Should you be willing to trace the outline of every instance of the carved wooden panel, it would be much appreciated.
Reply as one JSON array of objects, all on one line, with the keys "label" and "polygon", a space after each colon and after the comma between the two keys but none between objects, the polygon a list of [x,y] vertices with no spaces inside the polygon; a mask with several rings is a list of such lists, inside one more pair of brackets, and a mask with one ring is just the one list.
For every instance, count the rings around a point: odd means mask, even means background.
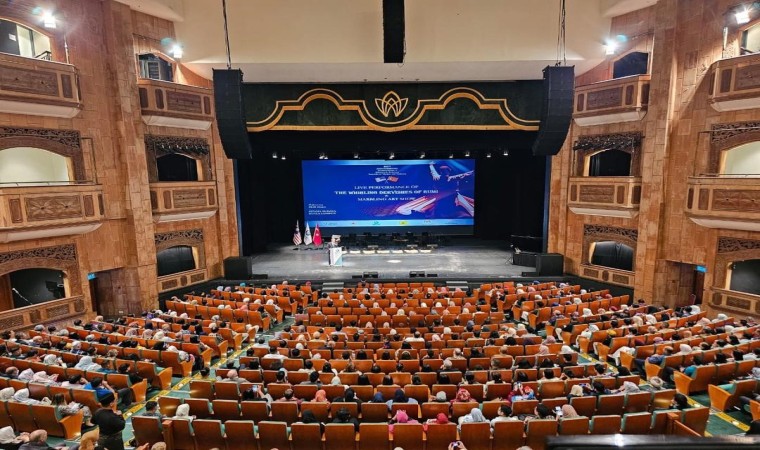
[{"label": "carved wooden panel", "polygon": [[154,92],[155,98],[156,108],[159,109],[164,109],[164,100],[163,91],[157,88]]},{"label": "carved wooden panel", "polygon": [[67,196],[29,198],[25,199],[25,207],[27,219],[30,222],[81,217],[83,213],[81,200],[79,195],[71,195]]},{"label": "carved wooden panel", "polygon": [[172,200],[171,191],[167,191],[169,190],[163,192],[163,196],[164,206],[165,209],[171,209],[172,207]]},{"label": "carved wooden panel", "polygon": [[598,278],[599,276],[599,271],[597,270],[586,267],[584,267],[583,270],[583,275],[586,276],[594,278]]},{"label": "carved wooden panel", "polygon": [[571,201],[575,201],[577,200],[577,196],[578,186],[576,185],[572,185],[571,187],[571,191],[570,195],[571,197]]},{"label": "carved wooden panel", "polygon": [[741,90],[754,89],[760,87],[760,65],[751,65],[737,68],[734,83],[734,90]]},{"label": "carved wooden panel", "polygon": [[731,87],[732,69],[726,69],[720,72],[720,83],[719,92],[724,93],[729,92]]},{"label": "carved wooden panel", "polygon": [[633,186],[631,203],[634,204],[640,204],[641,194],[642,187],[639,185]]},{"label": "carved wooden panel", "polygon": [[[176,246],[181,245],[198,246],[202,246],[204,240],[203,229],[192,229],[190,230],[186,230],[155,234],[154,239],[157,251]],[[204,259],[200,258],[201,262]]]},{"label": "carved wooden panel", "polygon": [[211,114],[211,106],[210,97],[206,96],[203,96],[203,112],[208,115]]},{"label": "carved wooden panel", "polygon": [[607,270],[603,270],[601,273],[601,279],[606,282],[610,280],[609,279],[610,274]]},{"label": "carved wooden panel", "polygon": [[594,110],[622,106],[623,86],[617,87],[595,91],[589,91],[587,95],[586,110]]},{"label": "carved wooden panel", "polygon": [[15,92],[59,97],[59,93],[58,78],[56,72],[47,72],[39,70],[30,70],[4,65],[0,67],[0,89]]},{"label": "carved wooden panel", "polygon": [[85,309],[85,305],[84,300],[80,297],[75,300],[73,304],[75,312],[83,312]]},{"label": "carved wooden panel", "polygon": [[738,190],[716,189],[713,190],[712,209],[718,211],[735,211],[755,213],[760,211],[760,191],[746,190]]},{"label": "carved wooden panel", "polygon": [[150,192],[150,196],[151,204],[152,209],[158,209],[159,205],[158,200],[158,196],[156,191],[151,190]]},{"label": "carved wooden panel", "polygon": [[185,286],[188,284],[188,279],[186,275],[182,275],[181,277],[180,275],[179,281],[180,285],[184,287]]},{"label": "carved wooden panel", "polygon": [[646,83],[642,85],[641,90],[641,104],[644,105],[648,105],[649,96],[650,92],[650,83]]},{"label": "carved wooden panel", "polygon": [[751,250],[760,250],[760,240],[743,239],[726,237],[720,237],[718,241],[718,253],[727,253]]},{"label": "carved wooden panel", "polygon": [[23,314],[17,314],[0,319],[0,329],[5,330],[11,330],[19,327],[24,324],[24,318]]},{"label": "carved wooden panel", "polygon": [[193,283],[197,283],[205,280],[205,276],[204,273],[198,273],[190,276],[190,282]]},{"label": "carved wooden panel", "polygon": [[632,85],[627,85],[625,89],[625,105],[631,105],[633,104],[633,100],[634,86]]},{"label": "carved wooden panel", "polygon": [[90,217],[95,215],[93,198],[92,195],[85,195],[87,196],[83,196],[84,212],[84,213],[86,217]]},{"label": "carved wooden panel", "polygon": [[62,316],[70,314],[70,309],[68,304],[63,304],[54,306],[45,309],[48,317],[55,317]]},{"label": "carved wooden panel", "polygon": [[694,189],[693,188],[689,188],[688,190],[687,197],[687,209],[691,209],[693,204]]},{"label": "carved wooden panel", "polygon": [[621,204],[625,203],[625,193],[626,189],[625,186],[618,186],[616,190],[616,203]]},{"label": "carved wooden panel", "polygon": [[9,206],[11,217],[11,223],[21,223],[23,220],[21,205],[20,199],[9,199]]},{"label": "carved wooden panel", "polygon": [[612,280],[614,283],[630,285],[630,277],[620,274],[613,274],[612,276]]},{"label": "carved wooden panel", "polygon": [[584,111],[585,107],[584,101],[585,97],[584,93],[580,93],[577,97],[577,111],[580,112]]},{"label": "carved wooden panel", "polygon": [[215,196],[215,190],[213,189],[208,189],[208,204],[212,206],[215,205],[216,201]]},{"label": "carved wooden panel", "polygon": [[171,111],[187,113],[201,114],[203,113],[201,96],[197,94],[173,91],[167,91],[166,95],[167,99],[167,110]]},{"label": "carved wooden panel", "polygon": [[734,307],[736,308],[748,310],[750,309],[751,303],[749,300],[730,296],[726,297],[726,306]]},{"label": "carved wooden panel", "polygon": [[701,210],[706,210],[708,209],[709,199],[709,189],[700,189],[699,192],[698,209]]},{"label": "carved wooden panel", "polygon": [[150,105],[149,104],[148,92],[146,88],[140,87],[139,90],[139,96],[140,104],[141,108],[146,108]]},{"label": "carved wooden panel", "polygon": [[206,193],[205,189],[180,189],[172,191],[172,195],[174,204],[174,208],[207,207]]},{"label": "carved wooden panel", "polygon": [[73,93],[72,76],[65,74],[61,74],[61,84],[62,94],[64,98],[69,98],[69,99],[73,98]]},{"label": "carved wooden panel", "polygon": [[0,131],[0,150],[17,147],[31,147],[43,149],[71,159],[76,180],[86,180],[79,132],[72,130],[60,130],[36,128],[1,126]]},{"label": "carved wooden panel", "polygon": [[161,282],[161,290],[167,290],[175,288],[179,286],[177,279],[172,279]]},{"label": "carved wooden panel", "polygon": [[579,191],[579,199],[581,202],[600,203],[614,203],[615,190],[613,185],[581,185]]}]

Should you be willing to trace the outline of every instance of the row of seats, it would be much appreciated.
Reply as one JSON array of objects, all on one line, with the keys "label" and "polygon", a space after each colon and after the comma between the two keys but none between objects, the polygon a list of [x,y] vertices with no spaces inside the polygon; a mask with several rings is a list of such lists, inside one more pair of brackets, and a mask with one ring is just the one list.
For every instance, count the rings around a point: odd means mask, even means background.
[{"label": "row of seats", "polygon": [[10,401],[6,402],[0,402],[0,428],[8,426],[12,427],[17,433],[22,432],[31,432],[38,429],[43,429],[47,431],[49,435],[59,437],[66,439],[74,439],[79,436],[84,413],[81,410],[74,415],[69,416],[59,419],[56,414],[55,407],[48,405],[32,405]]}]

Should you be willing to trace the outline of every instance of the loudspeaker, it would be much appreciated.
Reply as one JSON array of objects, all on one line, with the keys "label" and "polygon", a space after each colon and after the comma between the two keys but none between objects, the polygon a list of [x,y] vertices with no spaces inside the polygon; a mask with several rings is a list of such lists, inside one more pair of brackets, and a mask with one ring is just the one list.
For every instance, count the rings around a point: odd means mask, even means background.
[{"label": "loudspeaker", "polygon": [[572,118],[574,93],[574,67],[554,66],[547,66],[543,71],[543,98],[539,132],[532,148],[533,154],[537,156],[553,156],[559,152],[566,138]]},{"label": "loudspeaker", "polygon": [[265,280],[263,279],[268,279],[268,274],[263,273],[265,274],[252,273],[250,276],[250,279],[254,279],[255,280],[260,279]]},{"label": "loudspeaker", "polygon": [[538,254],[536,258],[536,271],[539,276],[561,276],[564,272],[564,258],[562,254],[552,253],[545,253],[541,254]]},{"label": "loudspeaker", "polygon": [[229,280],[244,280],[251,279],[252,271],[252,259],[249,257],[229,257],[224,260],[224,270],[225,278]]},{"label": "loudspeaker", "polygon": [[411,271],[410,270],[409,275],[410,278],[425,277],[425,271]]},{"label": "loudspeaker", "polygon": [[538,276],[538,273],[536,272],[522,272],[521,275],[523,277],[534,277]]},{"label": "loudspeaker", "polygon": [[403,63],[405,51],[405,28],[404,5],[404,0],[383,0],[383,24],[384,46],[384,63]]},{"label": "loudspeaker", "polygon": [[364,271],[363,276],[365,279],[370,278],[379,278],[379,276],[378,272],[365,272]]},{"label": "loudspeaker", "polygon": [[252,159],[253,153],[246,127],[245,110],[242,93],[243,79],[243,73],[239,70],[221,70],[213,69],[213,76],[216,118],[220,137],[226,156],[231,159]]},{"label": "loudspeaker", "polygon": [[427,273],[426,277],[427,276],[429,278],[437,278],[438,276],[438,274],[436,273]]}]

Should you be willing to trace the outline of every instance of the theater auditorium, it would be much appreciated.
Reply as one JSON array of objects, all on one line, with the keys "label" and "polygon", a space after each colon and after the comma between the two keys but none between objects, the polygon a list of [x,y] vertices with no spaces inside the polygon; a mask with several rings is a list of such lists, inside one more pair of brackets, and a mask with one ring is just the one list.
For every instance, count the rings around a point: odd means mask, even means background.
[{"label": "theater auditorium", "polygon": [[0,0],[0,450],[435,450],[760,448],[760,3],[741,0]]}]

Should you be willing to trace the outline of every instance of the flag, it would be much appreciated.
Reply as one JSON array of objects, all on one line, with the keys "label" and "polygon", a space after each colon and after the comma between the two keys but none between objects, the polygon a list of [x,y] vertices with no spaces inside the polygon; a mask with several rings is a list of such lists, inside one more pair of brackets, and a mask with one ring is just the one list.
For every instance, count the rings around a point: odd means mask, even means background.
[{"label": "flag", "polygon": [[299,222],[297,221],[293,237],[293,241],[294,245],[299,245],[302,243],[301,232],[300,234]]},{"label": "flag", "polygon": [[315,228],[313,239],[313,242],[315,246],[321,246],[322,244],[322,239],[318,223],[317,224]]},{"label": "flag", "polygon": [[307,220],[307,225],[305,229],[303,241],[305,245],[310,245],[312,242],[312,238],[308,222]]}]

